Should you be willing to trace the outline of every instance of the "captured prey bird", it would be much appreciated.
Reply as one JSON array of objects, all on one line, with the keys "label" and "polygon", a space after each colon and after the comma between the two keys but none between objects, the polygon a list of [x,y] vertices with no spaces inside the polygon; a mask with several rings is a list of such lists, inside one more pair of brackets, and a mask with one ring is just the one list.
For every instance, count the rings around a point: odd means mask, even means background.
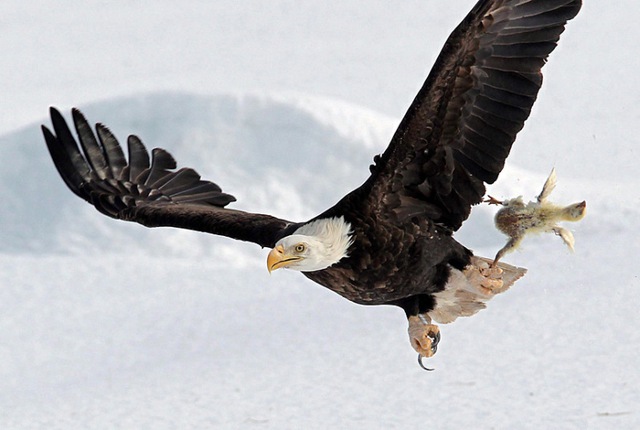
[{"label": "captured prey bird", "polygon": [[410,342],[420,359],[434,355],[441,337],[437,323],[449,323],[461,316],[469,316],[484,308],[487,300],[510,287],[526,270],[477,256],[453,237],[475,205],[484,200],[485,184],[495,183],[515,140],[530,112],[542,83],[541,70],[569,20],[576,16],[581,7],[581,0],[480,0],[449,36],[428,77],[406,113],[386,150],[375,158],[368,178],[334,205],[310,220],[299,222],[227,208],[235,199],[215,183],[202,179],[192,168],[180,168],[167,150],[155,148],[150,154],[137,136],[128,136],[128,158],[109,128],[97,123],[94,132],[80,110],[71,110],[75,136],[58,110],[51,108],[52,129],[41,127],[55,167],[70,190],[107,216],[152,227],[167,226],[201,231],[253,243],[270,249],[267,259],[268,271],[285,268],[302,272],[306,277],[356,303],[366,305],[394,305],[403,309],[408,320]]},{"label": "captured prey bird", "polygon": [[504,206],[495,214],[495,224],[498,229],[509,237],[507,244],[496,254],[492,266],[496,265],[505,254],[516,249],[527,234],[536,233],[552,232],[561,237],[565,244],[573,251],[575,242],[573,235],[571,231],[556,224],[562,221],[576,222],[582,220],[586,214],[586,201],[571,204],[567,206],[559,206],[549,201],[548,197],[555,188],[558,180],[553,168],[536,200],[525,204],[521,196],[502,201],[488,195],[487,203]]}]

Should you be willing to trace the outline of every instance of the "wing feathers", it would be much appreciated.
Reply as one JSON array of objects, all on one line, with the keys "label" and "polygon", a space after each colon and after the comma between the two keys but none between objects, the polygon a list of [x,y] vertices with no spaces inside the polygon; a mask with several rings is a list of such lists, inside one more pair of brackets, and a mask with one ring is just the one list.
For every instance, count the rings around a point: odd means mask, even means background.
[{"label": "wing feathers", "polygon": [[460,164],[484,182],[491,183],[495,181],[504,164],[516,135],[522,128],[529,115],[542,81],[541,69],[555,46],[567,20],[575,16],[580,8],[582,2],[574,0],[537,0],[533,1],[508,1],[493,11],[489,10],[482,22],[482,30],[476,37],[479,42],[477,51],[473,55],[475,59],[471,74],[474,78],[473,87],[464,94],[465,106],[457,120],[459,134],[443,137],[458,149],[456,156]]},{"label": "wing feathers", "polygon": [[482,83],[482,92],[487,87],[491,87],[523,96],[527,96],[526,106],[532,106],[532,100],[536,97],[543,78],[533,75],[525,75],[517,73],[513,73],[496,69],[487,68],[476,74],[477,81]]},{"label": "wing feathers", "polygon": [[[476,63],[473,67],[476,84],[464,96],[466,103],[458,124],[461,131],[454,144],[460,148],[456,153],[460,164],[484,182],[492,183],[501,171],[514,139],[528,117],[542,82],[541,70],[549,53],[555,48],[557,39],[563,27],[557,28],[558,21],[564,23],[566,8],[559,3],[546,5],[552,10],[542,13],[536,13],[540,8],[540,4],[523,6],[506,7],[491,14],[495,22],[488,27],[487,35],[480,37],[480,49],[475,53]],[[496,159],[495,154],[501,154],[502,158]],[[532,33],[531,26],[538,26]],[[501,35],[500,43],[495,43]]]},{"label": "wing feathers", "polygon": [[[501,171],[517,134],[528,117],[542,83],[541,69],[555,47],[567,21],[575,16],[581,8],[581,0],[480,0],[447,40],[432,70],[401,123],[386,151],[376,162],[371,178],[364,184],[364,191],[353,195],[374,196],[393,213],[415,215],[421,201],[427,218],[435,212],[433,207],[440,207],[440,216],[432,220],[456,230],[469,215],[471,206],[480,202],[484,193],[484,184],[494,182]],[[387,198],[390,193],[406,194],[412,198]],[[408,210],[401,209],[403,202],[411,206]]]},{"label": "wing feathers", "polygon": [[46,142],[55,165],[59,173],[67,185],[75,194],[84,199],[89,201],[89,195],[80,188],[80,184],[90,179],[91,171],[80,152],[66,123],[58,111],[54,109],[50,109],[51,117],[55,135],[43,125],[42,129]]},{"label": "wing feathers", "polygon": [[168,170],[176,168],[176,162],[170,154],[164,150],[159,148],[153,148],[151,155],[151,165],[148,171],[142,174],[146,173],[144,183],[144,185],[152,188],[156,188],[163,183],[163,180],[167,180]]},{"label": "wing feathers", "polygon": [[80,144],[92,171],[102,179],[109,177],[112,177],[110,169],[109,169],[101,147],[99,146],[96,138],[87,122],[77,110],[73,110],[72,113],[74,120],[75,127],[79,137]]},{"label": "wing feathers", "polygon": [[137,136],[132,135],[128,137],[127,143],[128,145],[129,167],[129,175],[128,180],[132,182],[143,183],[146,178],[140,178],[140,175],[150,167],[150,162],[149,155],[141,141]]},{"label": "wing feathers", "polygon": [[110,177],[120,179],[122,179],[122,172],[125,168],[127,164],[124,154],[116,139],[108,128],[100,124],[96,126],[97,135],[101,145],[104,149],[105,162],[111,172]]},{"label": "wing feathers", "polygon": [[151,157],[138,137],[132,135],[128,139],[128,163],[117,140],[107,127],[98,123],[96,127],[97,138],[82,113],[75,108],[71,113],[79,141],[78,145],[61,114],[55,108],[50,109],[54,133],[43,125],[42,130],[55,166],[67,186],[77,195],[95,206],[98,211],[110,217],[137,222],[150,227],[169,226],[202,231],[257,243],[262,246],[274,246],[276,241],[291,228],[295,228],[295,224],[267,215],[255,214],[227,209],[224,207],[234,201],[234,197],[223,192],[217,184],[203,180],[197,172],[190,168],[177,169],[177,162],[167,151],[157,148],[152,151]]},{"label": "wing feathers", "polygon": [[487,83],[483,88],[482,96],[497,102],[503,103],[515,107],[526,109],[530,106],[530,99],[528,96],[512,91],[511,88],[505,89],[504,87],[492,86],[491,83]]}]

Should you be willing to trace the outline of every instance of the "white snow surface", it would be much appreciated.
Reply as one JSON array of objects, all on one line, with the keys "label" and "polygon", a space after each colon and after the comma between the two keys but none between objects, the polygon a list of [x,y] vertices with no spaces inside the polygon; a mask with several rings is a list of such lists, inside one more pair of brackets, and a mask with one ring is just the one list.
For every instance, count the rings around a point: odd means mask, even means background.
[{"label": "white snow surface", "polygon": [[[502,176],[488,191],[496,197],[535,196],[554,165],[560,181],[550,199],[562,203],[587,199],[587,218],[571,227],[577,239],[574,255],[552,234],[530,238],[505,261],[529,268],[529,273],[477,315],[442,327],[440,350],[428,363],[435,372],[421,371],[408,341],[405,315],[397,308],[358,306],[290,271],[266,272],[266,249],[222,238],[172,229],[151,229],[106,218],[68,191],[50,162],[38,125],[47,121],[47,106],[80,107],[91,121],[105,122],[123,142],[128,133],[138,134],[149,148],[159,146],[239,199],[232,206],[302,221],[325,209],[366,178],[372,155],[382,152],[449,32],[472,6],[474,0],[340,1],[144,1],[5,1],[0,6],[1,47],[0,84],[3,107],[0,123],[0,418],[0,429],[201,429],[205,428],[494,429],[640,429],[639,313],[640,283],[637,267],[640,193],[637,166],[638,87],[636,74],[637,8],[631,0],[586,3],[579,17],[572,21],[545,69],[545,83],[527,125],[518,138]],[[477,206],[456,238],[481,255],[492,256],[506,240],[492,226],[493,207]]]}]

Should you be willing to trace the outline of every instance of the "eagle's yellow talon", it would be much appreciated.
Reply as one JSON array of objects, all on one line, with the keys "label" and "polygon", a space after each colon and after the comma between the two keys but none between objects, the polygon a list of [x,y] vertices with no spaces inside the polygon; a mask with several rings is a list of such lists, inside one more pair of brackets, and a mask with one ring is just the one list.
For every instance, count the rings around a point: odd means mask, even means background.
[{"label": "eagle's yellow talon", "polygon": [[430,318],[424,315],[418,315],[409,317],[409,333],[410,341],[412,346],[420,356],[428,358],[433,356],[436,353],[438,344],[440,340],[440,331],[438,326],[430,323]]}]

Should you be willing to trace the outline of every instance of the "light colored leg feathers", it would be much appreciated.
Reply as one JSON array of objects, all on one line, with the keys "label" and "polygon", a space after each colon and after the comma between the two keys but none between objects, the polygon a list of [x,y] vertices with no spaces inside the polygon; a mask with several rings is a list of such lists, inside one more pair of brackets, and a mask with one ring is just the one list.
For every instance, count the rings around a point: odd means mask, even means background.
[{"label": "light colored leg feathers", "polygon": [[485,303],[495,295],[505,291],[526,273],[526,269],[513,266],[503,263],[498,263],[494,266],[491,259],[476,256],[472,256],[469,265],[463,270],[452,269],[450,278],[444,289],[434,295],[436,306],[427,313],[408,316],[408,332],[411,345],[419,354],[418,360],[422,368],[426,368],[422,363],[422,359],[433,356],[436,352],[440,337],[440,329],[432,320],[441,324],[454,322],[458,317],[473,315],[480,310],[485,308]]}]

